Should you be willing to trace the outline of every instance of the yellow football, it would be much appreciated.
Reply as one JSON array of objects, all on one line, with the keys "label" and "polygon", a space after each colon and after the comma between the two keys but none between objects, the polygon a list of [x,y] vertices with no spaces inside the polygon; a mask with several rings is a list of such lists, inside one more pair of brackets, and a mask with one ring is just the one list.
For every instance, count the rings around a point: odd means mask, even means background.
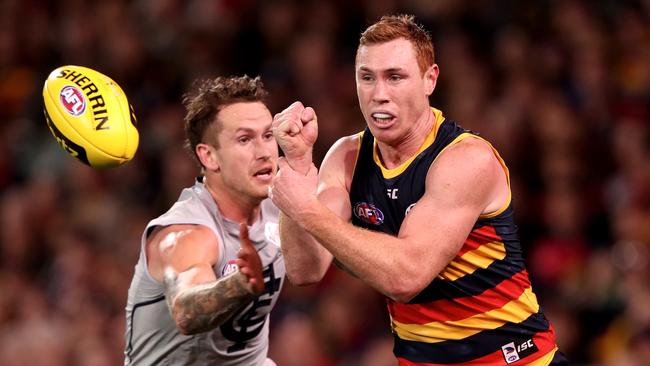
[{"label": "yellow football", "polygon": [[105,75],[89,68],[69,65],[60,67],[52,71],[45,82],[43,90],[44,109],[47,125],[61,147],[76,158],[94,168],[107,168],[119,166],[131,160],[134,156],[139,143],[139,136],[136,126],[136,119],[133,109],[130,105],[125,94],[118,84]]}]

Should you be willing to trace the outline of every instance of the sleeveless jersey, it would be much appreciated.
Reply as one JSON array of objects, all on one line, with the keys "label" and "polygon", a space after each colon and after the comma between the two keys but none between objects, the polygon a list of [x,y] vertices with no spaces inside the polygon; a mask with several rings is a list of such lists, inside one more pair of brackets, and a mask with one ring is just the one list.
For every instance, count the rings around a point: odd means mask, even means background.
[{"label": "sleeveless jersey", "polygon": [[237,252],[240,248],[238,223],[229,221],[222,217],[214,200],[199,178],[194,186],[183,190],[177,202],[164,214],[148,223],[141,240],[141,252],[129,290],[126,310],[125,365],[254,365],[273,364],[267,357],[269,325],[269,315],[279,295],[285,274],[285,266],[280,250],[278,224],[279,210],[269,199],[262,201],[261,219],[249,228],[249,235],[262,260],[265,292],[245,306],[222,325],[210,331],[193,335],[182,335],[177,329],[165,300],[163,285],[151,277],[148,271],[145,247],[146,239],[156,226],[165,226],[175,224],[198,224],[210,228],[219,239],[219,259],[213,269],[218,279],[236,269]]},{"label": "sleeveless jersey", "polygon": [[[548,365],[557,349],[554,330],[544,315],[531,288],[513,218],[513,209],[509,198],[507,205],[495,213],[480,216],[457,255],[426,288],[408,303],[400,303],[387,299],[395,343],[394,352],[401,365]],[[424,194],[427,173],[434,160],[448,147],[466,138],[481,138],[446,119],[439,110],[433,109],[436,119],[435,125],[417,154],[399,167],[390,170],[383,167],[378,157],[375,139],[367,128],[360,135],[360,146],[350,190],[352,209],[352,223],[356,226],[397,236],[402,222],[410,210]],[[508,175],[507,167],[494,148],[492,149]]]}]

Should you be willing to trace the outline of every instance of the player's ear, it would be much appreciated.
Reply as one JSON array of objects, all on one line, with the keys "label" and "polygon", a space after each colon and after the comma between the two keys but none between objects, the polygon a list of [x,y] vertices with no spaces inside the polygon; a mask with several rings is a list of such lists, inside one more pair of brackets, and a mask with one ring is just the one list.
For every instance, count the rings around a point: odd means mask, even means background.
[{"label": "player's ear", "polygon": [[424,74],[425,88],[425,93],[428,97],[432,94],[437,82],[437,80],[439,73],[439,69],[438,65],[434,63],[426,70]]},{"label": "player's ear", "polygon": [[203,143],[198,143],[195,148],[195,152],[201,163],[207,170],[214,171],[220,171],[220,166],[216,152],[216,149],[212,145]]}]

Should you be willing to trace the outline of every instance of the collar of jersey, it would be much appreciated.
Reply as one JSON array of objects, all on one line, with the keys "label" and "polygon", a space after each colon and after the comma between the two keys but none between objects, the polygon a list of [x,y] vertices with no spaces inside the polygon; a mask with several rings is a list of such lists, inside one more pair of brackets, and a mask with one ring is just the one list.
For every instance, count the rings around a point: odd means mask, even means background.
[{"label": "collar of jersey", "polygon": [[440,110],[432,107],[435,118],[434,126],[425,139],[422,145],[416,153],[407,160],[395,168],[389,169],[384,166],[379,157],[377,152],[378,150],[376,137],[374,140],[373,147],[373,159],[375,163],[381,170],[384,178],[388,179],[396,177],[406,170],[415,158],[422,152],[432,145],[435,140],[438,130],[445,118]]}]

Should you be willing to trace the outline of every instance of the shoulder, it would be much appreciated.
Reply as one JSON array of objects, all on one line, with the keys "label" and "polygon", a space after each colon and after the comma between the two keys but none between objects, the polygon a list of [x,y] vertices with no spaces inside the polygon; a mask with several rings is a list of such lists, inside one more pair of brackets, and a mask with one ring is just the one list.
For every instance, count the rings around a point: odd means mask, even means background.
[{"label": "shoulder", "polygon": [[158,252],[169,254],[191,251],[197,253],[201,253],[208,258],[215,257],[219,249],[219,240],[216,234],[208,227],[203,225],[189,224],[175,224],[158,228],[153,232],[148,241],[148,246]]},{"label": "shoulder", "polygon": [[459,194],[468,198],[474,197],[480,201],[487,200],[500,188],[503,174],[503,168],[490,144],[482,139],[471,135],[444,149],[432,164],[427,175],[427,190],[432,190],[445,195],[449,198],[455,197]]},{"label": "shoulder", "polygon": [[457,142],[446,147],[435,160],[431,167],[434,168],[438,166],[458,169],[461,168],[475,168],[481,170],[500,166],[494,150],[488,142],[477,136],[468,134],[466,137]]},{"label": "shoulder", "polygon": [[352,135],[342,137],[337,140],[332,146],[329,150],[325,158],[326,159],[334,157],[347,157],[351,154],[354,154],[355,156],[358,151],[364,133],[363,131]]},{"label": "shoulder", "polygon": [[345,136],[337,140],[328,151],[322,163],[320,173],[321,179],[327,179],[331,176],[335,176],[340,180],[345,180],[348,187],[352,177],[358,154],[362,137],[364,133],[361,132],[356,134]]},{"label": "shoulder", "polygon": [[[147,226],[147,236],[156,227],[165,227],[180,224],[199,224],[207,226],[214,226],[214,216],[206,203],[212,198],[204,196],[209,194],[203,187],[203,185],[198,184],[192,187],[184,189],[181,193],[178,199],[166,212],[149,222]],[[213,212],[219,212],[215,210]]]},{"label": "shoulder", "polygon": [[218,262],[220,248],[217,236],[211,229],[203,225],[185,224],[174,224],[172,225],[156,227],[147,240],[146,249],[148,259],[147,264],[148,269],[153,278],[162,281],[162,274],[165,267],[169,265],[180,264],[178,267],[183,268],[199,263],[204,263],[212,265]]}]

